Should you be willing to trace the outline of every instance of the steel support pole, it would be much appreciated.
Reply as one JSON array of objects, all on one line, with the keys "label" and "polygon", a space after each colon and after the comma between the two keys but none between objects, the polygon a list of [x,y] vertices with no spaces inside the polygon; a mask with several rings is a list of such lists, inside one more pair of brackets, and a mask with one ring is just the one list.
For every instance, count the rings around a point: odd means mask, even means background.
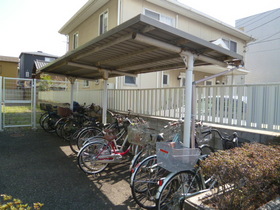
[{"label": "steel support pole", "polygon": [[108,101],[107,99],[108,95],[108,90],[107,83],[108,85],[108,80],[104,80],[103,95],[103,103],[102,122],[105,125],[107,122],[107,109],[108,103],[107,105]]},{"label": "steel support pole", "polygon": [[2,114],[2,104],[3,100],[2,95],[3,88],[2,83],[2,76],[0,76],[0,131],[3,131],[3,123],[2,119],[3,121]]},{"label": "steel support pole", "polygon": [[196,112],[196,86],[194,82],[193,81],[192,90],[192,112],[191,129],[191,148],[195,148],[195,128]]},{"label": "steel support pole", "polygon": [[73,110],[74,95],[74,86],[76,78],[72,77],[70,77],[66,78],[70,81],[71,85],[70,101],[70,109]]},{"label": "steel support pole", "polygon": [[184,126],[184,135],[183,142],[184,146],[191,148],[190,147],[191,132],[192,108],[192,78],[194,66],[194,55],[190,53],[188,55],[182,54],[184,55],[181,55],[184,62],[186,66],[186,70],[185,75],[186,73],[185,92],[185,107]]},{"label": "steel support pole", "polygon": [[109,75],[108,71],[104,70],[103,71],[103,77],[104,81],[103,94],[103,103],[102,118],[102,122],[104,125],[107,124],[107,113],[108,101],[107,97],[108,99],[108,79]]},{"label": "steel support pole", "polygon": [[36,111],[37,107],[36,106],[37,97],[36,90],[37,92],[36,88],[37,84],[36,85],[37,80],[35,79],[33,79],[33,99],[32,101],[33,105],[32,103],[33,109],[33,116],[32,129],[36,129]]}]

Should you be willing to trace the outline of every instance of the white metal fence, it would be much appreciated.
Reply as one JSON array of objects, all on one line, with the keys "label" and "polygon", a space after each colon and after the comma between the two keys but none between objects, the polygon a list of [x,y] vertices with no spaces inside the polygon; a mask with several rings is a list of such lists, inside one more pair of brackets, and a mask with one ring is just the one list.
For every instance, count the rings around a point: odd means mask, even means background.
[{"label": "white metal fence", "polygon": [[[207,122],[258,129],[262,129],[270,131],[280,131],[280,84],[253,85],[213,86],[196,86],[196,118]],[[108,108],[113,110],[125,112],[130,109],[135,113],[146,115],[178,119],[184,117],[184,88],[162,88],[158,89],[112,89],[108,91]],[[94,103],[102,106],[102,102],[103,90],[76,90],[73,98],[80,103]],[[39,92],[39,99],[47,99],[54,98],[50,101],[62,102],[69,101],[70,92],[52,91]]]},{"label": "white metal fence", "polygon": [[[196,86],[196,118],[204,121],[213,123],[251,128],[280,132],[280,83],[276,84],[252,85],[238,85],[228,86],[224,85],[218,86]],[[126,112],[130,109],[135,113],[146,115],[177,119],[184,116],[184,88],[162,88],[158,89],[108,89],[108,108],[113,110]],[[41,102],[62,103],[70,103],[70,84],[67,82],[49,82],[37,80],[37,104]],[[102,106],[103,90],[97,90],[83,89],[81,85],[75,85],[74,100],[82,104],[89,104],[93,103]]]}]

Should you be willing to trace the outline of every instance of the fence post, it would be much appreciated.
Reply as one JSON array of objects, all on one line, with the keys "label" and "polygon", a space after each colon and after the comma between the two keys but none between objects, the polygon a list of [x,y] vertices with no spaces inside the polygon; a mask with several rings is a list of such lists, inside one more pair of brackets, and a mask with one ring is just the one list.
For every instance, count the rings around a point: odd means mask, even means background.
[{"label": "fence post", "polygon": [[2,76],[0,76],[0,131],[3,131],[2,114],[2,101],[3,103],[2,94],[3,89],[2,84]]},{"label": "fence post", "polygon": [[32,129],[36,129],[36,108],[37,110],[36,103],[37,99],[36,95],[37,96],[36,92],[37,92],[36,88],[37,84],[36,83],[36,79],[33,79],[33,98],[32,102],[33,110],[33,115],[32,122],[33,120],[32,124],[32,126],[33,124]]}]

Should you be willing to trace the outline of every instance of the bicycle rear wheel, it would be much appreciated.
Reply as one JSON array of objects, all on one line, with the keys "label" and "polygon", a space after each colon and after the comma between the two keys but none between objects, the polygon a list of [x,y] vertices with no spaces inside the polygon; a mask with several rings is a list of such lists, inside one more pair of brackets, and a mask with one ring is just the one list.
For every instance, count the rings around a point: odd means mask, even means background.
[{"label": "bicycle rear wheel", "polygon": [[62,135],[62,129],[67,120],[66,118],[61,118],[56,122],[55,127],[55,131],[58,136],[62,138],[63,138]]},{"label": "bicycle rear wheel", "polygon": [[140,207],[148,209],[153,209],[156,205],[155,201],[155,197],[158,187],[158,182],[162,177],[166,176],[169,172],[162,168],[158,166],[157,165],[157,159],[156,155],[153,155],[148,157],[138,164],[139,165],[135,167],[135,170],[131,177],[131,185],[130,183],[132,195],[135,201]]},{"label": "bicycle rear wheel", "polygon": [[107,167],[108,163],[104,162],[98,158],[100,157],[98,156],[111,155],[111,147],[106,144],[102,142],[91,142],[87,144],[80,150],[80,151],[78,155],[78,164],[81,170],[86,173],[89,174],[94,174],[98,173],[102,171]]},{"label": "bicycle rear wheel", "polygon": [[61,134],[63,138],[67,141],[70,141],[71,137],[81,126],[76,122],[72,119],[68,119],[63,125],[62,129],[61,130]]},{"label": "bicycle rear wheel", "polygon": [[61,118],[58,115],[50,114],[48,115],[43,119],[42,123],[42,127],[45,131],[50,132],[55,132],[55,126],[56,122]]},{"label": "bicycle rear wheel", "polygon": [[195,173],[189,170],[185,170],[187,171],[182,171],[174,173],[169,174],[169,176],[165,178],[164,183],[160,188],[159,186],[158,192],[156,196],[156,205],[157,209],[163,210],[178,209],[182,209],[182,207],[184,200],[188,195],[188,194],[196,192],[200,190],[201,189],[198,178],[195,174]]},{"label": "bicycle rear wheel", "polygon": [[88,143],[88,139],[95,136],[99,135],[101,133],[101,129],[100,129],[96,127],[86,127],[88,128],[83,128],[75,132],[70,139],[69,144],[72,151],[77,154],[83,146],[87,143]]},{"label": "bicycle rear wheel", "polygon": [[44,112],[46,113],[42,113],[39,119],[39,123],[42,128],[43,128],[43,121],[46,116],[48,116],[48,112]]}]

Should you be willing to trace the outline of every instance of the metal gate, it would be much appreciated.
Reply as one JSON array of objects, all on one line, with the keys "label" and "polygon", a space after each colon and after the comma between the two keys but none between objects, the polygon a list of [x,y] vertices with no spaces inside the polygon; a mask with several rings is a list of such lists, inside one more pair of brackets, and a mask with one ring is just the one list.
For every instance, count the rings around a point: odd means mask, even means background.
[{"label": "metal gate", "polygon": [[0,123],[2,122],[2,125],[0,124],[0,129],[12,127],[29,127],[36,128],[36,80],[31,79],[13,78],[4,77],[0,78],[0,82],[2,87],[2,93],[0,93],[0,97],[2,102],[0,106],[0,113],[2,110],[2,115],[0,118]]}]

